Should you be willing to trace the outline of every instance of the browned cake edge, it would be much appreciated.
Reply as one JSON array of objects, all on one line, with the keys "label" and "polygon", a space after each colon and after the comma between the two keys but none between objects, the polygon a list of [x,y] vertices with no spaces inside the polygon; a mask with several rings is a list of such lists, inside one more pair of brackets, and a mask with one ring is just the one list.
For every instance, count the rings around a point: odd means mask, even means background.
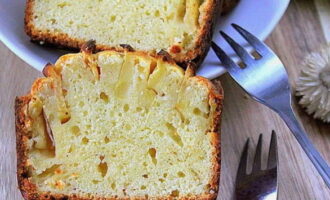
[{"label": "browned cake edge", "polygon": [[[205,7],[205,13],[207,13],[204,17],[202,26],[199,31],[196,42],[195,48],[191,50],[184,54],[180,54],[180,49],[178,49],[178,46],[174,45],[170,48],[170,53],[171,55],[177,63],[186,63],[193,60],[199,64],[206,54],[209,48],[212,37],[213,30],[213,26],[217,16],[220,15],[220,11],[221,5],[222,0],[209,0],[209,4]],[[71,37],[67,34],[63,33],[57,33],[55,34],[49,31],[45,30],[41,30],[36,28],[33,23],[33,7],[35,0],[27,0],[25,12],[25,17],[24,21],[26,34],[30,37],[32,41],[36,41],[43,42],[46,44],[50,44],[60,48],[80,49],[83,44],[88,41]],[[100,51],[105,50],[115,50],[122,49],[119,47],[109,46],[100,44],[96,44],[96,50]]]},{"label": "browned cake edge", "polygon": [[[194,76],[198,81],[207,86],[209,93],[209,102],[216,104],[216,109],[214,113],[211,131],[207,134],[211,134],[211,143],[214,147],[214,152],[212,152],[213,157],[212,164],[212,177],[208,185],[209,187],[209,193],[205,193],[200,195],[184,196],[178,198],[171,196],[165,196],[151,197],[149,196],[120,198],[115,196],[106,198],[94,196],[92,197],[79,196],[79,194],[73,194],[69,195],[65,194],[53,194],[49,192],[40,192],[35,184],[31,180],[29,173],[29,165],[27,159],[28,149],[27,142],[31,136],[31,130],[29,130],[32,122],[27,113],[28,105],[32,97],[31,93],[25,96],[15,98],[15,116],[16,138],[17,160],[17,176],[19,188],[21,191],[23,197],[27,200],[63,200],[67,199],[78,200],[88,200],[93,199],[97,200],[138,199],[155,199],[160,200],[171,199],[192,200],[196,200],[200,199],[205,200],[211,200],[216,199],[219,185],[221,160],[221,149],[220,138],[221,134],[220,130],[221,116],[223,104],[223,90],[220,82],[214,82],[214,84],[204,77]],[[32,89],[40,88],[41,81],[38,78],[33,84]],[[163,60],[173,64],[173,61],[168,61],[163,56]],[[136,52],[142,56],[143,56],[144,52]],[[156,56],[160,59],[160,55]]]}]

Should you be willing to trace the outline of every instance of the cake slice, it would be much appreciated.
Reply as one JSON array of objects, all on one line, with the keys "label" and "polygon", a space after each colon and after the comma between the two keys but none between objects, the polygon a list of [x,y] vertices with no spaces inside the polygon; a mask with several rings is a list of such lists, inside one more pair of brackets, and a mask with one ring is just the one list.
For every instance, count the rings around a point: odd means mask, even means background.
[{"label": "cake slice", "polygon": [[219,130],[222,101],[222,91],[220,86],[216,87],[207,79],[193,75],[189,67],[185,72],[167,57],[159,55],[155,57],[139,52],[128,52],[106,51],[93,54],[88,44],[81,53],[64,55],[53,65],[47,65],[43,71],[46,77],[37,79],[33,84],[29,94],[15,100],[19,187],[25,199],[176,199],[215,199],[218,191],[220,164],[220,134]]},{"label": "cake slice", "polygon": [[92,39],[96,41],[96,47],[98,50],[115,49],[121,44],[129,44],[135,49],[142,51],[153,52],[157,52],[162,49],[168,51],[176,62],[181,63],[201,58],[205,54],[211,40],[212,28],[215,17],[220,15],[220,0],[176,0],[172,1],[148,0],[135,0],[137,1],[125,0],[120,1],[106,0],[27,0],[27,4],[25,18],[25,30],[32,40],[53,44],[64,47],[75,48],[79,49],[85,42]]}]

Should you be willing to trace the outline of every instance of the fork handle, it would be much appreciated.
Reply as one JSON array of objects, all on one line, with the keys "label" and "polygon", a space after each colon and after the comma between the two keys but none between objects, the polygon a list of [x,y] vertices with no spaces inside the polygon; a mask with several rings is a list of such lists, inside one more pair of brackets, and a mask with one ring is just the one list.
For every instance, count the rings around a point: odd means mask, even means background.
[{"label": "fork handle", "polygon": [[306,133],[297,119],[291,107],[289,108],[291,109],[286,109],[285,111],[279,112],[280,115],[287,125],[301,146],[321,176],[328,187],[329,189],[330,187],[330,169],[328,165],[314,146],[309,139]]}]

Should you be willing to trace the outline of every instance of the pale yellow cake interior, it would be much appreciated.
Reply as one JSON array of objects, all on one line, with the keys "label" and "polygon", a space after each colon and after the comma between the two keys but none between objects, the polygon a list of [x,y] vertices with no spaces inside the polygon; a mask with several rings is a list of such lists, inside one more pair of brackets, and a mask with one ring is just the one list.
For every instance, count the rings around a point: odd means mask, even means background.
[{"label": "pale yellow cake interior", "polygon": [[[30,170],[31,181],[36,184],[39,191],[49,191],[53,193],[78,194],[109,197],[114,196],[122,197],[127,196],[173,196],[177,197],[191,195],[210,194],[209,184],[212,176],[212,159],[215,163],[214,156],[215,148],[211,141],[212,133],[209,132],[212,126],[216,104],[209,99],[209,89],[198,78],[185,76],[183,70],[177,66],[148,56],[140,56],[134,53],[121,53],[109,51],[91,55],[84,53],[67,55],[60,58],[50,72],[50,77],[37,80],[32,89],[32,99],[28,105],[27,112],[31,119],[31,127],[32,137],[29,141],[28,163]],[[51,141],[52,138],[47,130],[47,123],[54,139],[54,148]]]},{"label": "pale yellow cake interior", "polygon": [[87,40],[95,39],[98,44],[113,46],[121,44],[128,44],[138,50],[155,51],[162,49],[169,50],[172,45],[177,45],[182,47],[182,53],[192,50],[196,44],[197,37],[203,26],[205,16],[208,14],[205,7],[210,4],[208,0],[104,0],[33,0],[32,21],[36,29],[43,31],[48,31],[53,34],[65,33],[72,38]]}]

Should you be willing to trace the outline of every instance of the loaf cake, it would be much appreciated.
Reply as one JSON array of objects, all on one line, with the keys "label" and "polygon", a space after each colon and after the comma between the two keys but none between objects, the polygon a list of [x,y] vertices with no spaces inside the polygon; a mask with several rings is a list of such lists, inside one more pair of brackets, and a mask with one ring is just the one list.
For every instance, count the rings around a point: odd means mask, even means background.
[{"label": "loaf cake", "polygon": [[223,96],[221,86],[215,86],[207,79],[193,75],[190,66],[185,72],[167,55],[151,56],[143,52],[110,50],[93,54],[91,45],[86,45],[81,53],[64,55],[53,65],[49,64],[42,70],[46,77],[37,79],[33,84],[30,92],[27,96],[18,97],[15,104],[19,187],[25,199],[186,199],[215,199],[218,191],[220,164],[220,136],[219,127]]},{"label": "loaf cake", "polygon": [[220,0],[177,0],[173,1],[137,0],[136,1],[126,0],[119,1],[107,0],[27,0],[25,19],[25,27],[26,33],[30,36],[33,41],[38,41],[63,47],[78,48],[88,40],[96,40],[96,47],[98,50],[115,49],[121,44],[128,44],[137,50],[151,52],[157,52],[162,49],[168,51],[176,62],[183,63],[192,60],[198,60],[206,53],[211,39],[212,29],[212,25],[216,16],[220,14]]}]

